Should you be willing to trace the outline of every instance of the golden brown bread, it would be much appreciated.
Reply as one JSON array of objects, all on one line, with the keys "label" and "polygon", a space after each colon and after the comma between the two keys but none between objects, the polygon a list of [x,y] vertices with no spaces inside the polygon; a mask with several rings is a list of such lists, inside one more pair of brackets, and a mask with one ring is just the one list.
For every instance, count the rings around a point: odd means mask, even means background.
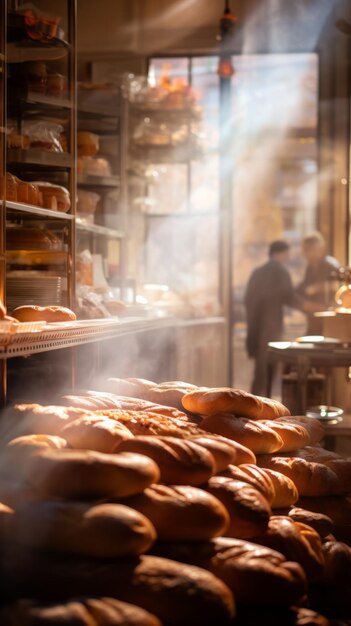
[{"label": "golden brown bread", "polygon": [[301,424],[286,421],[282,422],[278,420],[266,420],[262,422],[282,437],[283,444],[279,452],[289,452],[305,446],[309,444],[311,440],[308,430]]},{"label": "golden brown bread", "polygon": [[263,469],[272,481],[274,489],[274,497],[271,503],[272,509],[276,509],[289,507],[296,503],[299,497],[298,491],[293,481],[282,473],[266,468],[260,468]]},{"label": "golden brown bread", "polygon": [[3,440],[8,441],[19,436],[35,434],[60,435],[62,428],[71,421],[83,417],[93,417],[94,413],[91,411],[73,407],[68,407],[56,405],[24,404],[20,404],[8,410],[6,414],[6,433],[4,433]]},{"label": "golden brown bread", "polygon": [[202,388],[189,392],[183,397],[182,402],[183,406],[187,411],[204,416],[220,414],[230,414],[253,419],[275,419],[282,416],[290,414],[288,409],[278,401],[256,396],[252,394],[238,389],[223,388],[203,389]]},{"label": "golden brown bread", "polygon": [[333,523],[330,517],[321,513],[317,513],[303,509],[299,507],[294,507],[288,511],[288,516],[296,522],[301,522],[313,528],[319,534],[321,538],[325,538],[333,532]]},{"label": "golden brown bread", "polygon": [[195,486],[206,482],[215,472],[215,464],[213,456],[208,450],[192,441],[170,437],[150,437],[136,437],[127,441],[121,442],[118,449],[119,452],[134,452],[139,454],[143,454],[154,460],[158,466],[160,471],[160,481],[167,484],[176,485],[191,485]]},{"label": "golden brown bread", "polygon": [[351,525],[351,497],[328,496],[330,497],[312,498],[314,497],[303,497],[299,499],[298,504],[301,508],[317,513],[320,513],[329,516],[335,526],[342,526]]},{"label": "golden brown bread", "polygon": [[147,390],[155,387],[157,383],[145,379],[135,378],[119,379],[121,378],[109,378],[104,384],[104,388],[108,391],[115,394],[132,398],[143,398]]},{"label": "golden brown bread", "polygon": [[230,415],[221,415],[217,414],[206,417],[200,425],[202,429],[209,432],[218,434],[233,440],[249,448],[256,454],[266,454],[279,451],[283,444],[282,438],[277,433],[260,421],[256,422],[245,418],[237,418]]},{"label": "golden brown bread", "polygon": [[207,542],[187,543],[155,543],[152,550],[161,555],[187,563],[191,563],[207,569],[224,581],[233,592],[238,604],[246,606],[261,606],[268,605],[276,611],[277,605],[288,606],[299,601],[304,594],[306,582],[302,568],[296,562],[288,562],[283,555],[267,547],[259,546],[244,540],[220,537]]},{"label": "golden brown bread", "polygon": [[326,584],[338,587],[346,587],[350,585],[351,577],[351,547],[341,542],[335,541],[325,541],[322,546],[325,562],[323,580]]},{"label": "golden brown bread", "polygon": [[52,435],[36,434],[15,438],[7,443],[7,447],[11,447],[11,450],[14,450],[15,446],[18,450],[24,451],[25,448],[30,447],[44,448],[63,449],[67,447],[67,441],[63,437]]},{"label": "golden brown bread", "polygon": [[95,598],[82,598],[58,604],[41,604],[33,600],[20,600],[4,609],[1,613],[1,623],[5,626],[56,626],[60,624],[67,626],[161,626],[160,620],[139,607],[110,598]]},{"label": "golden brown bread", "polygon": [[27,466],[27,474],[28,482],[45,496],[52,496],[77,499],[94,499],[108,497],[123,497],[141,492],[145,488],[159,479],[159,471],[157,466],[150,458],[137,454],[130,453],[112,454],[105,454],[92,451],[72,450],[46,450],[34,454]]},{"label": "golden brown bread", "polygon": [[229,623],[234,613],[233,595],[225,584],[209,572],[197,567],[152,556],[114,560],[62,557],[7,548],[0,556],[0,565],[4,578],[2,589],[7,598],[26,596],[46,600],[64,599],[68,597],[91,596],[110,596],[126,602],[134,603],[155,615],[168,626],[192,626],[198,622],[203,626],[223,626]]},{"label": "golden brown bread", "polygon": [[42,501],[29,503],[17,507],[14,514],[8,518],[7,530],[6,534],[8,541],[20,545],[43,550],[61,553],[83,555],[101,558],[113,558],[129,555],[134,555],[148,550],[156,538],[155,529],[147,518],[137,511],[121,504],[100,504],[93,506],[86,503],[55,501]]},{"label": "golden brown bread", "polygon": [[60,306],[45,306],[45,307],[33,305],[26,305],[15,308],[12,312],[12,316],[20,322],[38,321],[55,322],[63,322],[76,320],[76,314],[68,308]]},{"label": "golden brown bread", "polygon": [[253,464],[244,464],[239,466],[231,465],[223,471],[220,475],[249,484],[257,489],[265,498],[270,505],[273,501],[275,495],[274,491],[274,487],[271,479],[268,475],[265,470]]},{"label": "golden brown bread", "polygon": [[114,420],[97,416],[79,418],[68,424],[62,429],[61,434],[67,441],[70,447],[77,449],[94,450],[99,452],[110,453],[114,452],[121,442],[133,438],[132,433],[122,424]]},{"label": "golden brown bread", "polygon": [[192,439],[195,443],[208,450],[213,457],[215,462],[214,473],[217,473],[224,470],[229,465],[236,462],[237,456],[237,451],[235,447],[231,445],[231,441],[209,436],[199,436]]},{"label": "golden brown bread", "polygon": [[230,522],[225,534],[229,537],[233,537],[243,539],[249,539],[262,532],[267,528],[270,515],[270,508],[268,503],[259,491],[249,484],[223,477],[216,476],[210,479],[206,488],[209,492],[221,501],[228,511],[230,518]]},{"label": "golden brown bread", "polygon": [[9,441],[7,445],[2,449],[0,457],[0,473],[3,479],[13,482],[17,482],[23,486],[26,482],[27,465],[31,458],[37,451],[51,449],[61,450],[67,448],[67,441],[61,437],[52,435],[25,435]]},{"label": "golden brown bread", "polygon": [[308,496],[317,497],[331,495],[339,492],[339,483],[337,475],[327,466],[317,463],[308,462],[301,458],[264,455],[257,458],[257,461],[260,466],[269,468],[284,474],[294,482],[296,486],[300,496]]},{"label": "golden brown bread", "polygon": [[178,381],[174,381],[172,382],[165,382],[154,386],[153,388],[147,389],[144,396],[148,401],[176,408],[181,411],[183,408],[182,400],[187,392],[198,389],[196,386]]},{"label": "golden brown bread", "polygon": [[215,437],[220,441],[224,441],[226,444],[231,446],[235,450],[236,456],[235,465],[248,464],[246,463],[252,464],[256,464],[256,456],[248,447],[244,446],[233,440],[223,436],[211,433],[210,436]]},{"label": "golden brown bread", "polygon": [[182,438],[186,438],[205,433],[197,425],[190,422],[186,422],[182,419],[172,418],[168,416],[147,411],[125,410],[98,410],[94,414],[104,416],[118,421],[123,424],[136,436],[147,436],[151,435],[160,436],[172,436]]},{"label": "golden brown bread", "polygon": [[229,523],[229,516],[227,511],[220,501],[212,495],[204,490],[188,486],[178,486],[152,485],[142,493],[125,499],[121,501],[125,505],[135,509],[147,517],[152,523],[156,530],[158,539],[162,541],[200,541],[217,536],[224,532]]},{"label": "golden brown bread", "polygon": [[299,563],[303,568],[309,580],[317,579],[322,575],[324,564],[324,560],[321,541],[318,533],[308,526],[294,521],[288,517],[282,516],[272,516],[269,521],[268,528],[261,534],[252,539],[255,543],[269,547],[283,554],[287,560],[293,560]]},{"label": "golden brown bread", "polygon": [[328,467],[338,476],[338,482],[337,493],[344,495],[351,493],[351,459],[344,458],[336,453],[317,446],[316,447],[308,446],[308,447],[298,450],[297,455],[309,462],[314,462],[319,463]]},{"label": "golden brown bread", "polygon": [[312,445],[316,444],[324,438],[325,434],[325,429],[323,425],[317,419],[304,416],[284,416],[277,419],[281,423],[296,424],[302,426],[308,431],[310,438],[310,444]]}]

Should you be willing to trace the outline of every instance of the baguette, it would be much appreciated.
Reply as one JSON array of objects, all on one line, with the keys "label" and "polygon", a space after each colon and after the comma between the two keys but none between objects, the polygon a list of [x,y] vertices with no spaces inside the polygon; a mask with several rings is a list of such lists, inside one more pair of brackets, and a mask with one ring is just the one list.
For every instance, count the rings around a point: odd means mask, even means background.
[{"label": "baguette", "polygon": [[237,418],[230,415],[222,415],[219,414],[206,417],[200,424],[201,428],[206,431],[224,436],[237,442],[251,449],[256,454],[265,454],[278,451],[283,445],[283,441],[280,435],[267,426],[262,422],[258,422],[243,418]]},{"label": "baguette", "polygon": [[289,410],[279,402],[271,399],[260,397],[244,391],[236,389],[224,388],[202,389],[200,389],[189,392],[183,398],[182,403],[184,408],[192,413],[206,416],[220,414],[230,414],[242,417],[246,417],[254,420],[259,419],[273,419],[290,414]]}]

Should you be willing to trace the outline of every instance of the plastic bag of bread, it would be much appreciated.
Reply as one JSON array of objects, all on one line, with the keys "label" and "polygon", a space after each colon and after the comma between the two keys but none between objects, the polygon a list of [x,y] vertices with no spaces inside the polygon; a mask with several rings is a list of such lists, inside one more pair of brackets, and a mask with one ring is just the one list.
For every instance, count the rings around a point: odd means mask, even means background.
[{"label": "plastic bag of bread", "polygon": [[40,192],[41,194],[43,205],[46,208],[57,211],[61,212],[66,213],[70,210],[71,204],[70,194],[68,190],[64,187],[59,185],[54,185],[50,183],[46,182],[39,181],[34,183]]}]

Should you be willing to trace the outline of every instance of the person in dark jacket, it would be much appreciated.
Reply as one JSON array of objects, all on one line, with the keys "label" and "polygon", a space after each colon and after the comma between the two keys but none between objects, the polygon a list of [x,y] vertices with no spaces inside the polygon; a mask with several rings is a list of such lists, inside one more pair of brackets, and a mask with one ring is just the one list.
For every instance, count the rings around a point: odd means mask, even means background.
[{"label": "person in dark jacket", "polygon": [[248,355],[256,360],[251,392],[258,395],[265,395],[267,387],[267,342],[282,340],[283,326],[284,306],[301,308],[299,300],[294,290],[290,275],[286,267],[289,259],[289,245],[284,241],[273,241],[269,249],[269,260],[263,265],[255,269],[251,275],[248,284],[245,297],[245,303],[247,315],[247,339],[246,344]]},{"label": "person in dark jacket", "polygon": [[[337,271],[340,266],[336,258],[326,255],[326,248],[324,239],[319,231],[305,237],[302,243],[302,251],[307,263],[304,277],[302,282],[297,288],[296,293],[305,301],[315,306],[314,310],[321,310],[326,309],[332,304],[333,294],[330,288],[332,275]],[[307,335],[317,335],[322,334],[322,320],[315,317],[311,313],[307,315]]]}]

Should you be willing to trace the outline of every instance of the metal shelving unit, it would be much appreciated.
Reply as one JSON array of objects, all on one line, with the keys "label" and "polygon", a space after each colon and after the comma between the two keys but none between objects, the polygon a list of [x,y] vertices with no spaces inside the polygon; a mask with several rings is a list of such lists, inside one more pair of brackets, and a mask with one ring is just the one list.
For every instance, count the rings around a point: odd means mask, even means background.
[{"label": "metal shelving unit", "polygon": [[43,218],[47,218],[57,220],[66,220],[70,221],[74,220],[74,215],[70,213],[65,213],[48,209],[16,202],[6,201],[3,203],[7,211],[15,211],[21,213],[25,213],[34,216],[38,216]]},{"label": "metal shelving unit", "polygon": [[89,233],[96,234],[94,235],[105,237],[112,239],[121,239],[126,235],[122,231],[116,230],[102,226],[98,224],[92,224],[86,223],[78,217],[76,219],[76,229]]},{"label": "metal shelving unit", "polygon": [[116,188],[120,186],[120,176],[99,176],[84,174],[79,174],[77,177],[77,185],[84,187],[103,187]]}]

